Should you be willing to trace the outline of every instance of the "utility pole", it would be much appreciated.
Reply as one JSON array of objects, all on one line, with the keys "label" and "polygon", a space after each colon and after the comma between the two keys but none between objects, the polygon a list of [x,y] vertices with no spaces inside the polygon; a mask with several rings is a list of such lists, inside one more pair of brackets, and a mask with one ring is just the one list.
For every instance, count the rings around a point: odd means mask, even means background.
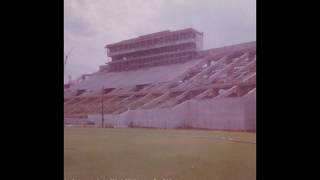
[{"label": "utility pole", "polygon": [[102,87],[101,100],[101,111],[102,123],[102,127],[104,127],[104,108],[103,104],[104,102],[103,101],[104,87],[103,85]]},{"label": "utility pole", "polygon": [[67,68],[65,68],[68,61],[68,59],[74,48],[73,46],[71,49],[67,54],[65,52],[64,65],[64,76],[65,74],[65,69]]}]

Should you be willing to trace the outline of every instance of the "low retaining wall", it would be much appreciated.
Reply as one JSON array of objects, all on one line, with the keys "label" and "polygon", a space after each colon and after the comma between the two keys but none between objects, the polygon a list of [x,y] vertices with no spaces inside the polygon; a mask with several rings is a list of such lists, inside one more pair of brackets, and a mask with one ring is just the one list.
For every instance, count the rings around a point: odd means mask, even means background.
[{"label": "low retaining wall", "polygon": [[[237,130],[256,131],[256,97],[255,92],[247,96],[238,98],[229,98],[202,100],[189,100],[173,108],[152,109],[130,110],[118,115],[104,115],[104,122],[105,126],[114,127],[136,127],[159,128],[201,128],[206,129],[229,130]],[[95,122],[99,126],[101,126],[102,118],[100,114],[96,114],[92,115],[88,115],[88,119]]]},{"label": "low retaining wall", "polygon": [[64,117],[64,126],[67,127],[91,127],[95,126],[95,122],[93,121],[92,121],[86,117],[78,118],[76,118]]}]

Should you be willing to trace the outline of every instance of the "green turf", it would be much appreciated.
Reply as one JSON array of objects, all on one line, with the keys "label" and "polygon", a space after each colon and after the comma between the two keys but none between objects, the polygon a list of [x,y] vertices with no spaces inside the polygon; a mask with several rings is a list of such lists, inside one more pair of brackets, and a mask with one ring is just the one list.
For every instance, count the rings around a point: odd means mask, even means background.
[{"label": "green turf", "polygon": [[214,131],[190,130],[170,130],[148,129],[130,129],[74,128],[65,128],[64,133],[64,172],[66,180],[72,180],[72,178],[82,180],[112,179],[116,180],[125,179],[162,179],[177,179],[181,180],[188,179],[208,179],[212,180],[216,179],[227,180],[249,180],[256,179],[256,144],[233,142],[221,139],[223,137],[255,142],[256,138],[255,133],[224,132]]}]

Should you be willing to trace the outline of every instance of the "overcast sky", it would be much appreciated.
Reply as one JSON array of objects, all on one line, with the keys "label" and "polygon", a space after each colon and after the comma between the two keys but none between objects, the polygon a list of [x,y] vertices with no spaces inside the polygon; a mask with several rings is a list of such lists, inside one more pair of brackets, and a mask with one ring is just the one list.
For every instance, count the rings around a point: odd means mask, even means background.
[{"label": "overcast sky", "polygon": [[69,74],[73,79],[78,77],[82,74],[91,73],[97,71],[99,66],[104,64],[108,61],[104,45],[150,33],[168,30],[172,31],[191,27],[201,32],[204,32],[204,48],[206,49],[256,40],[256,4],[255,0],[64,0],[64,51],[67,53],[73,47],[74,47],[66,67],[66,80]]}]

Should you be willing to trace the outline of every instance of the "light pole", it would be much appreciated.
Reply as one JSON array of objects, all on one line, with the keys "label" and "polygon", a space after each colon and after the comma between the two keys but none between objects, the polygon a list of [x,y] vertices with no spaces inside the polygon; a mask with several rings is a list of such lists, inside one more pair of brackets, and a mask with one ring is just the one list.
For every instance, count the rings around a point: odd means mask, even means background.
[{"label": "light pole", "polygon": [[102,129],[104,126],[104,108],[103,103],[104,105],[103,101],[104,87],[105,86],[102,86],[101,101],[101,110],[102,124]]},{"label": "light pole", "polygon": [[65,53],[64,64],[64,76],[65,74],[66,65],[68,60],[68,59],[74,48],[73,46],[70,51],[66,54]]}]

